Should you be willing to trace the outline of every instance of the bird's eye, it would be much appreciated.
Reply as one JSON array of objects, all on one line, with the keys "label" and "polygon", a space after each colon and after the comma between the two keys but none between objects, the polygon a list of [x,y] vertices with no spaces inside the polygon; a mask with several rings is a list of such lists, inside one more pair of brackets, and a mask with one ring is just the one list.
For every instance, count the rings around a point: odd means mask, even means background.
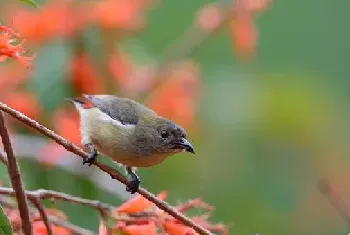
[{"label": "bird's eye", "polygon": [[164,129],[162,130],[161,131],[161,137],[163,138],[167,138],[168,136],[168,132]]}]

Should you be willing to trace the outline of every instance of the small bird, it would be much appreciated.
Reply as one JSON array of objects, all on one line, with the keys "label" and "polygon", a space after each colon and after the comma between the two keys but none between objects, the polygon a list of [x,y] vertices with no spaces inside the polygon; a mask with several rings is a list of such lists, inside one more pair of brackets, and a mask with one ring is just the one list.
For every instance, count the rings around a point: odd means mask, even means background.
[{"label": "small bird", "polygon": [[80,115],[81,144],[89,149],[89,154],[87,158],[83,159],[83,164],[89,163],[89,167],[95,160],[99,152],[109,157],[114,161],[124,165],[131,180],[126,188],[127,191],[133,194],[138,190],[141,181],[135,171],[137,167],[150,167],[162,163],[167,157],[180,152],[186,151],[194,154],[195,150],[188,140],[184,129],[172,121],[160,116],[154,111],[147,107],[133,100],[105,94],[93,95],[82,94],[82,97],[65,99],[74,104]]}]

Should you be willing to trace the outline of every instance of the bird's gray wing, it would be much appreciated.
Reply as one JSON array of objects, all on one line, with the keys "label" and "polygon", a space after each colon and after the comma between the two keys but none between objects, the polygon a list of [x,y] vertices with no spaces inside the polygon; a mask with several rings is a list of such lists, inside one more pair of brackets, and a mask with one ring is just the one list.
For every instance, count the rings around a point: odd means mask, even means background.
[{"label": "bird's gray wing", "polygon": [[138,123],[140,111],[148,113],[155,113],[153,111],[135,101],[125,98],[121,98],[116,96],[110,95],[84,95],[84,97],[91,101],[94,106],[100,109],[100,110],[108,115],[112,118],[120,122],[124,125],[135,125]]}]

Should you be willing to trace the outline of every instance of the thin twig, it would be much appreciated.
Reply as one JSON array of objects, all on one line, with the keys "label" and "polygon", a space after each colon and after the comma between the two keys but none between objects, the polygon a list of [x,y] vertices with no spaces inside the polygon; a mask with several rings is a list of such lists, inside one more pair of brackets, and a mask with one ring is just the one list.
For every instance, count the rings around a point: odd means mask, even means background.
[{"label": "thin twig", "polygon": [[[38,189],[40,190],[30,191],[26,190],[25,193],[28,199],[38,199],[42,200],[49,199],[54,199],[71,202],[96,209],[96,210],[105,212],[110,211],[114,208],[112,206],[101,202],[96,200],[90,200],[77,197],[67,194],[59,192],[48,190],[42,189]],[[0,195],[4,195],[15,196],[15,192],[12,188],[0,187]]]},{"label": "thin twig", "polygon": [[28,194],[27,197],[37,209],[44,223],[47,230],[47,234],[49,235],[53,235],[52,228],[50,222],[48,218],[48,216],[44,208],[41,203],[40,199],[39,199],[35,197],[28,197]]},{"label": "thin twig", "polygon": [[8,132],[6,126],[5,127],[4,115],[2,111],[0,111],[0,133],[2,140],[3,145],[7,156],[8,165],[7,169],[9,174],[12,186],[14,188],[15,192],[21,219],[22,219],[22,228],[25,235],[32,235],[32,228],[27,201],[24,191],[18,166],[11,144]]},{"label": "thin twig", "polygon": [[[58,135],[53,131],[40,124],[34,120],[31,119],[22,113],[13,109],[9,107],[5,104],[0,102],[0,109],[29,126],[35,129],[41,133],[54,140],[59,144],[69,151],[74,153],[85,159],[89,155],[80,148]],[[145,189],[140,187],[138,190],[138,193],[147,199],[152,202],[159,208],[166,212],[184,224],[192,228],[197,232],[202,235],[211,235],[211,232],[201,226],[197,224],[187,217],[172,207],[167,203],[159,199],[153,194],[149,192]],[[125,177],[120,173],[114,169],[95,160],[94,165],[111,176],[112,178],[117,180],[126,185],[130,184]]]}]

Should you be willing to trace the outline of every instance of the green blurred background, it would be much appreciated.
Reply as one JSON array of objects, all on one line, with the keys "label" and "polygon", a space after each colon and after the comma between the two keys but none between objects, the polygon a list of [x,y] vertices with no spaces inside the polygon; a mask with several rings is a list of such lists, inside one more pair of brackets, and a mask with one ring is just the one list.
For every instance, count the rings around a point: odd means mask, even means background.
[{"label": "green blurred background", "polygon": [[[189,135],[196,149],[196,155],[182,154],[168,159],[161,165],[139,171],[144,187],[155,193],[164,190],[169,192],[168,201],[173,204],[191,198],[200,197],[216,207],[213,220],[231,224],[230,234],[250,235],[339,234],[348,234],[350,230],[345,221],[318,190],[318,180],[325,177],[338,184],[350,200],[349,182],[350,162],[349,134],[350,86],[350,31],[348,26],[350,2],[345,0],[294,0],[275,0],[271,9],[260,15],[256,20],[259,32],[258,49],[255,61],[248,64],[238,63],[231,49],[231,43],[226,30],[220,32],[207,41],[191,56],[201,65],[204,92],[198,105],[197,119],[199,131]],[[124,44],[125,50],[133,55],[136,60],[149,63],[160,58],[163,50],[187,28],[195,13],[203,4],[211,2],[202,0],[180,1],[164,0],[147,14],[147,29],[141,33],[128,39]],[[34,72],[29,85],[40,98],[47,112],[61,105],[62,98],[70,94],[61,78],[65,75],[62,69],[69,55],[67,43],[59,39],[54,43],[43,46],[37,53]],[[110,193],[100,189],[82,176],[78,176],[62,167],[47,168],[30,159],[24,158],[20,162],[27,189],[47,188],[118,205],[122,200]],[[98,215],[91,209],[58,202],[54,205],[68,213],[71,222],[97,232],[98,226]],[[0,179],[6,182],[8,178],[4,167],[0,165]]]}]

